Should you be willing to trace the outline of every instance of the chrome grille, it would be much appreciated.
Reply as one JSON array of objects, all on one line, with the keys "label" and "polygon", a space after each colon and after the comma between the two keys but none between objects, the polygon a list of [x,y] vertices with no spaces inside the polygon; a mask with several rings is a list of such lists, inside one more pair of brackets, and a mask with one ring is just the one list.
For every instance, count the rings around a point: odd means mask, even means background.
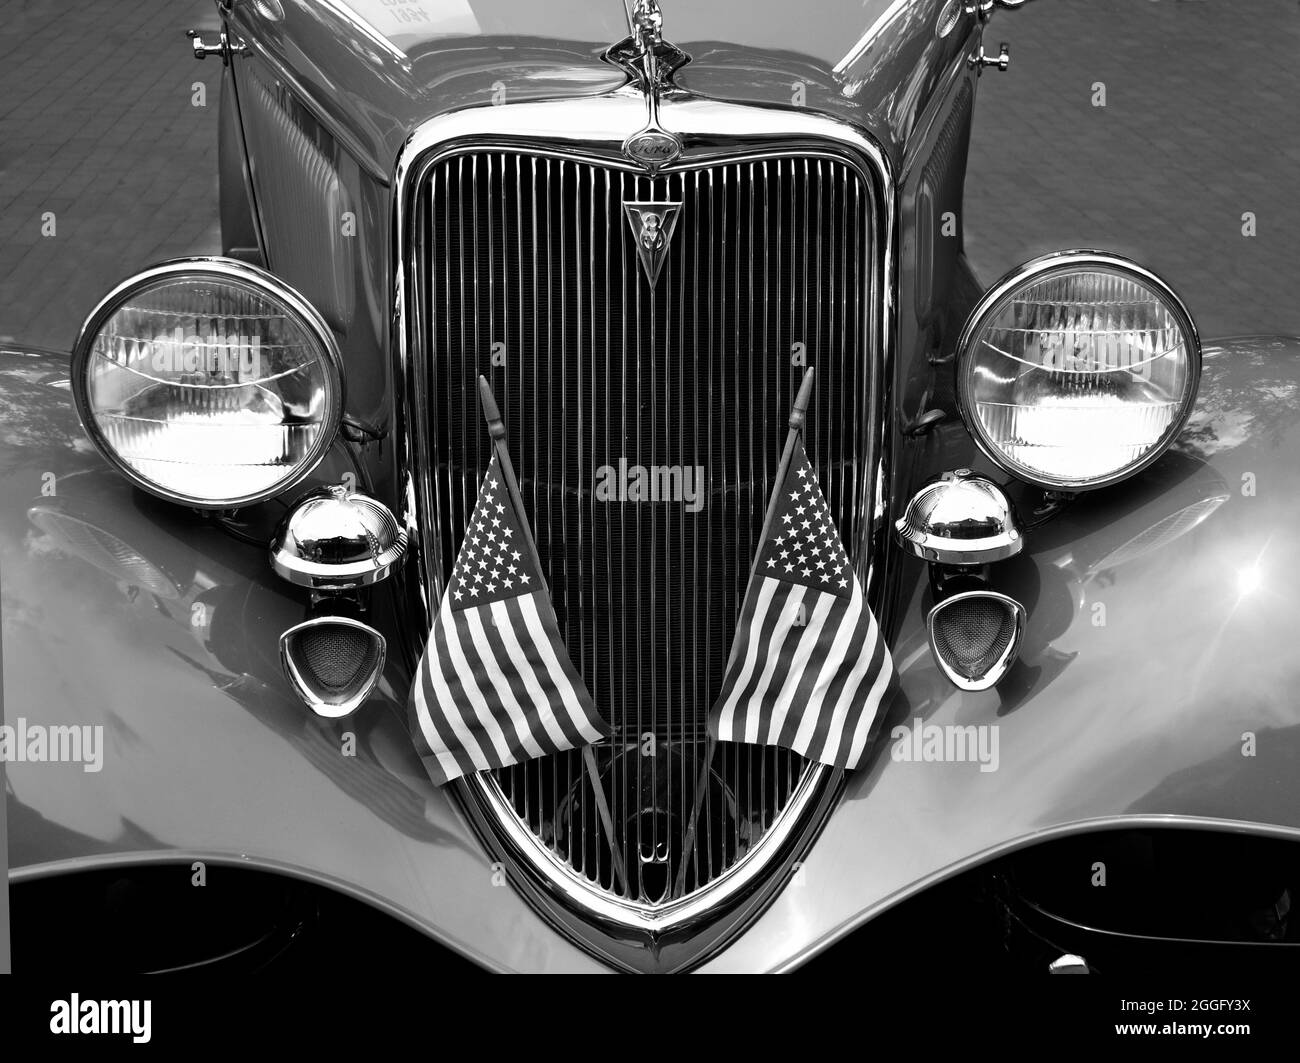
[{"label": "chrome grille", "polygon": [[[567,647],[615,735],[597,751],[598,769],[616,832],[610,846],[581,755],[575,751],[495,772],[497,794],[555,860],[599,890],[647,908],[661,907],[718,879],[753,849],[782,815],[809,769],[797,754],[725,743],[709,754],[707,712],[717,694],[804,361],[819,370],[806,441],[842,535],[861,572],[871,460],[869,335],[878,310],[868,305],[874,257],[870,186],[855,166],[834,156],[786,154],[648,177],[632,170],[517,151],[478,151],[447,156],[426,169],[414,202],[415,353],[428,375],[427,454],[435,593],[447,580],[490,455],[474,385],[479,372],[489,376],[505,415],[515,467]],[[595,491],[601,467],[618,470],[620,458],[630,467],[702,466],[704,486],[697,513],[679,501],[603,501]],[[663,271],[652,289],[640,267],[623,203],[668,200],[682,205]]]}]

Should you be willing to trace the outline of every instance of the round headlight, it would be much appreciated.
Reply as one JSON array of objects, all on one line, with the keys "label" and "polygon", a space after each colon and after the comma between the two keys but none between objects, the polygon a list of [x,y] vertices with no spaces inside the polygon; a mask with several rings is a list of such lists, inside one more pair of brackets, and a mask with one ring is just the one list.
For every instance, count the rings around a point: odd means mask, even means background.
[{"label": "round headlight", "polygon": [[73,352],[72,385],[82,423],[97,448],[132,481],[161,497],[203,508],[227,508],[268,499],[309,475],[332,443],[343,409],[341,361],[333,336],[321,316],[302,296],[265,271],[230,259],[192,259],[166,263],[127,280],[108,295],[86,320]]},{"label": "round headlight", "polygon": [[1201,350],[1196,330],[1182,302],[1162,280],[1128,260],[1098,252],[1080,251],[1049,255],[1026,264],[1005,277],[975,306],[958,346],[958,401],[967,427],[987,456],[1017,477],[1052,489],[1081,490],[1108,485],[1129,476],[1156,459],[1182,429],[1194,403],[1200,372]]}]

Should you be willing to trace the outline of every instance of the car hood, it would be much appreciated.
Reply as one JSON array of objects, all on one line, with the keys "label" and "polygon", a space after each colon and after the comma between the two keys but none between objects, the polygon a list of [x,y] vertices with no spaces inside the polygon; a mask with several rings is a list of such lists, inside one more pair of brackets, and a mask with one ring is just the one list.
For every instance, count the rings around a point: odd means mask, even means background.
[{"label": "car hood", "polygon": [[[232,15],[236,29],[251,47],[251,61],[264,61],[289,80],[315,111],[363,149],[375,173],[389,173],[402,143],[422,121],[439,113],[496,104],[603,94],[625,84],[625,72],[601,60],[602,51],[630,33],[623,0],[570,0],[542,5],[526,0],[425,0],[395,5],[378,0],[282,0],[283,18],[267,19],[264,4],[237,4]],[[816,19],[785,0],[729,0],[705,5],[662,0],[664,36],[692,56],[676,80],[683,89],[701,96],[764,106],[803,107],[840,117],[867,129],[891,155],[897,155],[920,112],[956,52],[963,48],[974,20],[962,14],[958,29],[940,38],[935,31],[943,0],[869,0],[818,11]]]},{"label": "car hood", "polygon": [[[433,2],[394,4],[387,0],[336,0],[314,6],[348,16],[364,31],[406,55],[418,55],[447,41],[510,36],[563,39],[608,44],[629,34],[629,16],[622,0],[572,0],[544,5],[516,0],[440,0]],[[834,65],[868,28],[879,22],[906,24],[928,5],[922,0],[862,0],[819,12],[815,20],[787,0],[750,0],[744,3],[716,2],[702,5],[681,0],[661,0],[665,36],[680,45],[721,40],[756,50],[793,52]]]}]

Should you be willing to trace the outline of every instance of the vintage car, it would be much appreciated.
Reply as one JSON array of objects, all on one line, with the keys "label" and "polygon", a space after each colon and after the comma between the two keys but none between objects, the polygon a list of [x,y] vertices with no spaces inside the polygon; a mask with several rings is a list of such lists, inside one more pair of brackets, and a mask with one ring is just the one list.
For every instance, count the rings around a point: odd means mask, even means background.
[{"label": "vintage car", "polygon": [[[195,55],[222,66],[219,154],[222,255],[138,266],[89,313],[70,357],[12,348],[0,355],[4,712],[8,727],[103,736],[97,765],[11,753],[5,766],[15,969],[43,961],[144,970],[267,966],[366,918],[380,941],[501,972],[769,972],[884,956],[984,970],[995,962],[1045,972],[1295,962],[1300,930],[1287,912],[1300,879],[1300,598],[1283,588],[1300,524],[1300,339],[1264,336],[1203,343],[1180,297],[1143,265],[1104,251],[1063,249],[980,285],[963,254],[963,184],[979,77],[1009,60],[985,32],[1025,0],[876,0],[832,5],[634,0],[219,0],[219,29],[192,33]],[[613,733],[589,750],[552,753],[434,787],[411,738],[411,687],[492,451],[479,408],[480,374],[500,401],[517,478],[565,646]],[[805,434],[808,455],[897,675],[864,765],[849,771],[776,745],[709,741],[705,723],[721,682],[797,389],[816,370]],[[596,488],[631,468],[699,473],[683,497]],[[51,911],[100,913],[53,950]]]}]

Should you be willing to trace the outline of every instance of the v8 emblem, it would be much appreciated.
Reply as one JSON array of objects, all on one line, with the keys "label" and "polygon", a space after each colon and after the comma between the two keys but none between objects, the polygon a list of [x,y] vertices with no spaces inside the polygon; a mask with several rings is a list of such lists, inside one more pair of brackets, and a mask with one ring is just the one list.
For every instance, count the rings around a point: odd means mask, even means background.
[{"label": "v8 emblem", "polygon": [[672,202],[624,202],[624,208],[626,217],[634,235],[637,252],[643,270],[653,289],[662,269],[681,209],[681,204]]}]

